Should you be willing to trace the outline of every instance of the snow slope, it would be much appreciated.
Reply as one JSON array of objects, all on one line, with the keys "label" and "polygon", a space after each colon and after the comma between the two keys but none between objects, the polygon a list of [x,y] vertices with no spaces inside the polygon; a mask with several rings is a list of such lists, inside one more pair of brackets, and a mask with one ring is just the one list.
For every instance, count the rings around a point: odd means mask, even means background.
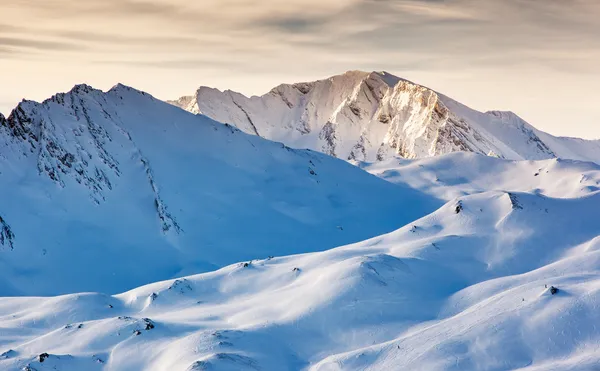
[{"label": "snow slope", "polygon": [[105,93],[82,84],[66,94],[59,94],[42,103],[27,101],[20,104],[9,117],[0,119],[0,295],[52,295],[82,291],[119,292],[152,282],[192,273],[213,270],[242,260],[323,250],[386,233],[440,206],[443,202],[407,187],[398,188],[347,163],[315,152],[291,149],[179,109],[136,90],[120,85]]},{"label": "snow slope", "polygon": [[466,151],[492,155],[513,160],[538,160],[556,157],[570,159],[600,162],[600,141],[589,141],[571,138],[557,138],[536,129],[511,112],[478,112],[432,90],[384,72],[349,71],[345,74],[314,82],[279,85],[263,96],[246,97],[230,90],[223,91],[201,86],[194,95],[183,97],[171,103],[194,113],[201,113],[218,121],[231,124],[248,133],[279,141],[295,148],[309,148],[348,160],[371,161],[382,160],[399,155],[406,158],[422,158],[459,151]]},{"label": "snow slope", "polygon": [[354,162],[359,167],[390,182],[416,189],[444,201],[448,201],[461,196],[494,190],[512,192],[524,192],[544,195],[557,198],[574,198],[586,196],[600,190],[600,165],[590,162],[556,159],[533,161],[509,161],[473,153],[457,152],[432,158],[412,160],[396,158],[374,163]]},{"label": "snow slope", "polygon": [[[600,368],[600,266],[599,221],[600,192],[577,198],[551,198],[541,195],[492,191],[465,196],[447,203],[436,211],[392,233],[329,251],[254,261],[250,265],[236,264],[214,272],[147,285],[116,296],[86,293],[49,298],[4,298],[0,300],[0,368],[8,370],[170,370],[575,370],[592,370]],[[560,290],[554,296],[548,291],[552,284]]]}]

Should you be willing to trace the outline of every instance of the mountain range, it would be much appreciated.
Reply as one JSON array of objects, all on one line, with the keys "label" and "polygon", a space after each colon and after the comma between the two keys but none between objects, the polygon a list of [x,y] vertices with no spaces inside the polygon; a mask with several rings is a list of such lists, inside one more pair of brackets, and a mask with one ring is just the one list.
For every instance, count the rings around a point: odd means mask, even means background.
[{"label": "mountain range", "polygon": [[425,210],[434,211],[442,202],[407,187],[402,189],[344,162],[316,152],[294,149],[250,135],[202,116],[191,114],[129,87],[118,85],[106,93],[81,84],[66,94],[59,94],[41,103],[24,101],[0,125],[0,186],[3,195],[0,210],[1,224],[0,295],[49,295],[82,291],[119,292],[146,283],[192,272],[210,271],[236,262],[262,257],[318,251],[371,237],[394,230],[418,216]]},{"label": "mountain range", "polygon": [[536,129],[512,112],[491,111],[484,113],[472,109],[438,92],[384,72],[350,71],[344,74],[313,82],[279,85],[263,96],[248,97],[229,90],[223,92],[209,87],[200,87],[194,95],[183,97],[171,103],[193,113],[206,115],[217,121],[230,124],[245,132],[283,143],[294,148],[307,148],[346,160],[378,161],[397,156],[408,158],[421,158],[461,151],[473,152],[514,160],[538,160],[558,157],[568,159],[600,162],[600,142],[573,138],[558,138]]},{"label": "mountain range", "polygon": [[149,370],[216,371],[263,370],[387,370],[586,371],[600,369],[600,220],[600,142],[554,137],[534,128],[510,112],[476,112],[436,92],[385,73],[351,72],[322,81],[279,86],[261,98],[201,87],[195,96],[168,103],[120,83],[105,93],[84,84],[40,102],[23,101],[6,117],[0,114],[0,370],[11,371]]}]

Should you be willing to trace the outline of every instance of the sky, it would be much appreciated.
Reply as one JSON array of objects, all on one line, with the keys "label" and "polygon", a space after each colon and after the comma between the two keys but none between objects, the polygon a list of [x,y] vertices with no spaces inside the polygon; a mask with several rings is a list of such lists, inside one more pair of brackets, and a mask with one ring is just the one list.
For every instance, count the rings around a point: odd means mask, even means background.
[{"label": "sky", "polygon": [[265,93],[278,84],[315,80],[351,70],[386,71],[432,88],[478,110],[512,110],[538,128],[559,135],[600,139],[600,93],[600,1],[592,0],[176,0],[0,0],[2,15],[0,23],[0,111],[6,115],[22,99],[44,100],[57,92],[69,91],[74,84],[85,83],[105,90],[120,82],[148,92],[161,99],[172,99],[191,94],[201,85],[238,91],[248,95]]}]

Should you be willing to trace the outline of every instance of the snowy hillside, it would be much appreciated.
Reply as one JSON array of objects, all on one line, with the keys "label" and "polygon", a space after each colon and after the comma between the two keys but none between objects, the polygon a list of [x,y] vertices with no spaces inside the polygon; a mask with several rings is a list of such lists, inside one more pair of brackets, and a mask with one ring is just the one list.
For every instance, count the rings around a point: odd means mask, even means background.
[{"label": "snowy hillside", "polygon": [[[0,368],[8,370],[330,370],[591,370],[600,369],[600,247],[599,192],[575,193],[567,184],[549,190],[555,197],[540,194],[478,190],[490,179],[490,174],[463,173],[466,196],[451,200],[437,210],[389,234],[328,251],[235,264],[218,271],[150,284],[116,296],[87,293],[48,298],[0,298]],[[460,186],[448,177],[461,171],[444,167],[459,160],[451,156],[419,164],[430,174],[438,170],[450,190],[436,189],[447,196]],[[515,163],[478,156],[501,173],[528,178],[531,169],[543,163]],[[599,180],[597,171],[583,164],[548,164],[548,171],[565,180],[582,172]]]},{"label": "snowy hillside", "polygon": [[212,270],[234,263],[255,258],[318,251],[361,240],[391,231],[440,206],[443,202],[407,187],[398,188],[347,163],[315,152],[291,149],[179,109],[133,89],[120,85],[105,93],[82,84],[66,94],[59,94],[44,103],[22,102],[0,126],[0,295],[52,295],[82,291],[121,292],[141,285],[182,275]]},{"label": "snowy hillside", "polygon": [[557,159],[534,161],[511,161],[465,152],[457,152],[436,157],[416,160],[394,159],[371,163],[355,163],[360,167],[373,174],[394,183],[416,189],[444,201],[449,201],[457,197],[494,190],[498,191],[525,192],[559,198],[575,198],[589,195],[600,190],[600,165],[595,163]]},{"label": "snowy hillside", "polygon": [[[552,157],[589,158],[600,155],[594,142],[550,137],[506,113],[479,114],[441,95],[385,74],[352,73],[321,82],[280,87],[261,99],[204,90],[215,97],[213,108],[228,123],[245,111],[236,128],[178,108],[121,84],[104,93],[83,84],[41,103],[24,101],[8,116],[0,119],[0,371],[150,370],[179,371],[300,370],[472,370],[501,371],[600,370],[600,164]],[[347,162],[310,150],[293,149],[259,136],[322,150],[351,161]],[[324,107],[336,111],[335,120],[320,126]],[[208,113],[191,97],[180,101],[193,111]],[[267,106],[272,115],[260,122],[258,113]],[[233,97],[237,111],[222,99],[223,94]],[[294,116],[300,111],[307,113],[300,127]],[[364,139],[362,148],[351,139],[357,132]],[[360,86],[350,101],[344,92]],[[393,158],[399,148],[401,154],[422,159]],[[275,122],[280,113],[289,119]]]},{"label": "snowy hillside", "polygon": [[588,141],[571,138],[557,138],[536,129],[511,112],[477,112],[443,95],[424,87],[383,72],[350,71],[345,74],[314,82],[280,85],[261,97],[247,97],[235,92],[201,87],[194,96],[183,97],[172,103],[194,113],[201,113],[221,122],[232,124],[245,132],[284,143],[295,148],[308,148],[344,159],[364,161],[384,160],[397,155],[407,158],[420,158],[460,151],[468,151],[517,160],[524,159],[537,160],[557,157],[571,159],[600,162],[600,141]]}]

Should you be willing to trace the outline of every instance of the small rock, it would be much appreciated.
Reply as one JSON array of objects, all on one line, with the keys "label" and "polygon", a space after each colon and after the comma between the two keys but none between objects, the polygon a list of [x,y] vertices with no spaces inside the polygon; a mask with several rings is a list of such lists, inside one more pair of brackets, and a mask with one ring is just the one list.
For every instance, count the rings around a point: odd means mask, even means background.
[{"label": "small rock", "polygon": [[144,318],[142,319],[145,323],[145,330],[150,330],[155,328],[153,321],[148,318]]},{"label": "small rock", "polygon": [[456,206],[455,209],[455,213],[458,214],[463,210],[463,206],[461,201],[459,201]]},{"label": "small rock", "polygon": [[49,354],[47,353],[43,353],[38,356],[38,359],[41,364],[42,363],[49,357]]},{"label": "small rock", "polygon": [[550,290],[551,295],[554,295],[558,293],[559,291],[559,289],[553,286],[552,287],[551,285]]},{"label": "small rock", "polygon": [[16,352],[14,350],[10,349],[9,350],[1,354],[0,355],[0,359],[7,359],[12,357],[16,355]]}]

